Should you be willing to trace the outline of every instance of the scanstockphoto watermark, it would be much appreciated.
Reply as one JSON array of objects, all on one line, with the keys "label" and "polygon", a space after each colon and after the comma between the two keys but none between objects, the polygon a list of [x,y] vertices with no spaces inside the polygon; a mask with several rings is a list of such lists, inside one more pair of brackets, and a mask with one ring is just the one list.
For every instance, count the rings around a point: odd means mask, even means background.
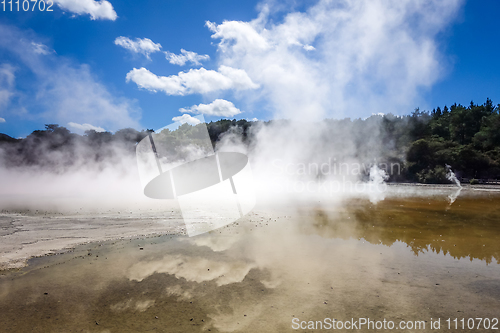
[{"label": "scanstockphoto watermark", "polygon": [[405,321],[407,320],[394,321],[385,319],[379,320],[367,318],[352,318],[349,320],[339,320],[332,318],[325,318],[322,320],[301,320],[298,318],[293,318],[291,327],[295,330],[339,330],[343,331],[348,330],[404,330],[421,331],[444,330],[450,330],[454,331],[459,330],[499,330],[498,326],[499,322],[498,318],[449,318],[445,319],[439,318],[431,318],[428,320],[415,320]]},{"label": "scanstockphoto watermark", "polygon": [[290,162],[280,159],[275,159],[272,161],[272,165],[276,174],[283,174],[289,176],[358,176],[369,175],[371,170],[375,165],[379,170],[383,170],[388,175],[400,175],[402,169],[400,163],[371,163],[343,162],[339,161],[335,158],[331,157],[326,161],[320,162]]},{"label": "scanstockphoto watermark", "polygon": [[439,329],[441,325],[438,321],[428,323],[424,320],[410,321],[400,321],[396,322],[391,320],[373,320],[369,318],[359,318],[347,320],[337,320],[333,318],[326,318],[322,320],[311,321],[313,320],[305,321],[298,318],[293,318],[291,327],[295,330],[303,329],[316,330],[361,330],[365,329],[370,330],[394,330],[392,329],[401,330],[421,330],[425,331],[426,329]]}]

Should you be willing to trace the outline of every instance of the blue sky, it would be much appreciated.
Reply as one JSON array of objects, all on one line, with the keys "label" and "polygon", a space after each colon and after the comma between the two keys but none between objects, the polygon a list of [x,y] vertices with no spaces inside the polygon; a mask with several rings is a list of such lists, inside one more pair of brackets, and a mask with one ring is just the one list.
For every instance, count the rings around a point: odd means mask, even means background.
[{"label": "blue sky", "polygon": [[79,134],[90,128],[113,131],[126,127],[158,129],[171,123],[173,119],[190,122],[195,115],[203,114],[208,121],[226,118],[262,119],[289,118],[307,121],[325,118],[366,117],[374,113],[408,114],[416,107],[426,110],[456,102],[467,105],[472,101],[483,104],[487,97],[500,104],[500,65],[497,59],[500,49],[500,30],[496,22],[500,11],[500,1],[488,1],[303,1],[134,1],[56,0],[51,11],[2,11],[0,23],[0,132],[19,138],[49,123],[57,123]]}]

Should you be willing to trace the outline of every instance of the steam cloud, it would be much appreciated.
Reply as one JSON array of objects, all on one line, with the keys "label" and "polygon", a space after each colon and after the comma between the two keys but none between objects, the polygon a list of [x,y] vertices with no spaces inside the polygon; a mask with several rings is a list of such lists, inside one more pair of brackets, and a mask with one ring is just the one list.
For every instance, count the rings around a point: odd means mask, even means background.
[{"label": "steam cloud", "polygon": [[303,12],[294,12],[286,14],[280,23],[273,20],[283,7],[273,2],[263,3],[258,17],[250,22],[226,21],[220,24],[206,22],[207,27],[213,32],[212,38],[217,41],[221,64],[245,70],[254,81],[263,87],[257,94],[246,95],[250,104],[256,100],[263,101],[267,109],[277,118],[308,120],[320,120],[325,117],[359,115],[358,110],[399,114],[418,105],[420,89],[432,86],[440,77],[447,67],[437,47],[436,36],[454,20],[461,1],[369,1],[344,1],[320,1]]},{"label": "steam cloud", "polygon": [[[437,48],[436,36],[452,22],[460,6],[461,1],[345,1],[337,2],[320,1],[303,12],[294,12],[284,15],[282,20],[275,20],[280,14],[280,7],[273,2],[261,4],[259,16],[250,22],[226,21],[219,23],[206,22],[218,49],[218,70],[194,69],[169,76],[159,76],[144,68],[130,70],[126,78],[144,89],[163,92],[168,95],[211,94],[232,93],[249,111],[259,104],[276,119],[292,119],[254,127],[250,136],[254,139],[252,146],[246,146],[238,130],[230,130],[219,142],[215,149],[241,151],[248,154],[257,179],[262,200],[273,198],[296,200],[297,195],[294,186],[298,183],[313,189],[305,194],[308,200],[320,198],[323,202],[340,199],[345,189],[324,190],[325,183],[334,181],[353,184],[359,181],[382,184],[385,176],[371,166],[383,154],[386,143],[380,143],[380,117],[374,115],[370,121],[370,131],[361,133],[354,127],[338,126],[333,128],[321,120],[326,117],[350,116],[361,110],[368,110],[372,113],[387,112],[401,113],[413,108],[419,100],[419,90],[433,85],[446,67]],[[54,71],[44,64],[55,54],[33,50],[33,45],[19,30],[0,25],[0,45],[18,56],[40,82],[39,102],[47,111],[44,116],[77,129],[112,130],[127,127],[138,127],[139,108],[130,99],[113,97],[94,77],[86,65],[75,65],[63,60]],[[0,170],[7,185],[1,188],[3,197],[13,193],[44,196],[48,193],[64,196],[75,193],[90,197],[103,192],[114,202],[126,194],[135,199],[142,196],[138,183],[135,161],[127,157],[120,158],[123,147],[113,146],[113,157],[105,163],[88,160],[85,149],[79,150],[73,167],[60,171],[64,176],[32,168],[21,170]],[[345,163],[365,163],[369,171],[357,174],[328,175],[318,172],[288,175],[276,171],[277,160],[284,165],[315,164],[326,163],[330,157]],[[240,112],[233,103],[219,98],[208,104],[198,104],[180,111],[230,116]],[[15,75],[14,67],[7,64],[0,67],[0,104],[13,103]],[[147,39],[132,41],[120,36],[116,43],[147,56],[162,47]],[[182,61],[170,53],[170,60],[182,64],[190,61],[195,64],[208,58],[187,52],[182,52]],[[174,119],[190,123],[192,117],[186,114]],[[63,161],[68,157],[51,154],[52,161]],[[50,154],[41,147],[40,154]],[[361,151],[359,142],[366,143]]]}]

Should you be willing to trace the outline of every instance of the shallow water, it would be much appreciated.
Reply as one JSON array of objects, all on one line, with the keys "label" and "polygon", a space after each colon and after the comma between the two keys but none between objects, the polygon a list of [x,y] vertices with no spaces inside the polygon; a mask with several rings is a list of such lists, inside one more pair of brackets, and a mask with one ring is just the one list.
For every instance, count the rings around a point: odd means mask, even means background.
[{"label": "shallow water", "polygon": [[478,195],[462,195],[451,206],[446,195],[427,197],[390,197],[374,205],[367,200],[353,199],[332,205],[306,204],[264,208],[225,228],[198,237],[171,236],[88,244],[65,254],[32,259],[26,269],[0,274],[0,331],[5,332],[257,332],[291,332],[294,318],[300,321],[323,321],[325,317],[343,321],[361,318],[392,321],[424,321],[429,332],[430,322],[440,318],[442,327],[431,331],[448,331],[445,319],[500,318],[500,196],[494,192]]}]

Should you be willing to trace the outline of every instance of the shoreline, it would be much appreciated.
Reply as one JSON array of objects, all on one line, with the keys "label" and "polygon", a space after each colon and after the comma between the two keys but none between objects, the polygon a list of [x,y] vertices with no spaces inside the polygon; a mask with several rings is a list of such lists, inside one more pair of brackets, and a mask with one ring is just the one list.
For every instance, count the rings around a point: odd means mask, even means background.
[{"label": "shoreline", "polygon": [[92,243],[126,239],[133,239],[172,234],[182,234],[184,230],[184,223],[181,217],[176,214],[165,218],[131,217],[127,218],[115,216],[96,217],[92,216],[28,216],[17,213],[1,213],[0,218],[0,272],[5,272],[11,270],[17,270],[27,266],[29,260],[33,258],[64,253],[73,250],[76,246]]},{"label": "shoreline", "polygon": [[[457,188],[457,184],[430,184],[418,183],[414,183],[408,182],[410,183],[396,182],[392,183],[390,182],[385,183],[389,186],[412,186],[423,187],[446,188]],[[474,185],[466,183],[462,183],[461,186],[465,189],[491,189],[500,190],[500,185],[494,184],[474,184]]]},{"label": "shoreline", "polygon": [[[70,251],[79,245],[116,240],[145,238],[150,236],[173,235],[185,235],[185,226],[180,210],[174,206],[168,207],[161,207],[157,206],[153,209],[138,209],[129,205],[128,209],[87,212],[77,211],[58,213],[24,209],[0,210],[0,272],[4,273],[10,270],[17,270],[27,266],[29,259],[63,253]],[[382,200],[400,196],[421,197],[433,197],[432,189],[443,190],[459,189],[455,184],[449,184],[387,183],[389,190]],[[492,194],[496,196],[500,189],[500,185],[474,185],[464,184],[461,196],[475,196],[480,197]],[[274,210],[267,207],[261,207],[249,214],[248,218],[266,212],[265,215],[274,216],[273,211],[281,209],[279,204]],[[422,192],[412,191],[406,189],[426,189]],[[445,197],[443,193],[434,194]],[[353,197],[346,196],[347,201]]]}]

